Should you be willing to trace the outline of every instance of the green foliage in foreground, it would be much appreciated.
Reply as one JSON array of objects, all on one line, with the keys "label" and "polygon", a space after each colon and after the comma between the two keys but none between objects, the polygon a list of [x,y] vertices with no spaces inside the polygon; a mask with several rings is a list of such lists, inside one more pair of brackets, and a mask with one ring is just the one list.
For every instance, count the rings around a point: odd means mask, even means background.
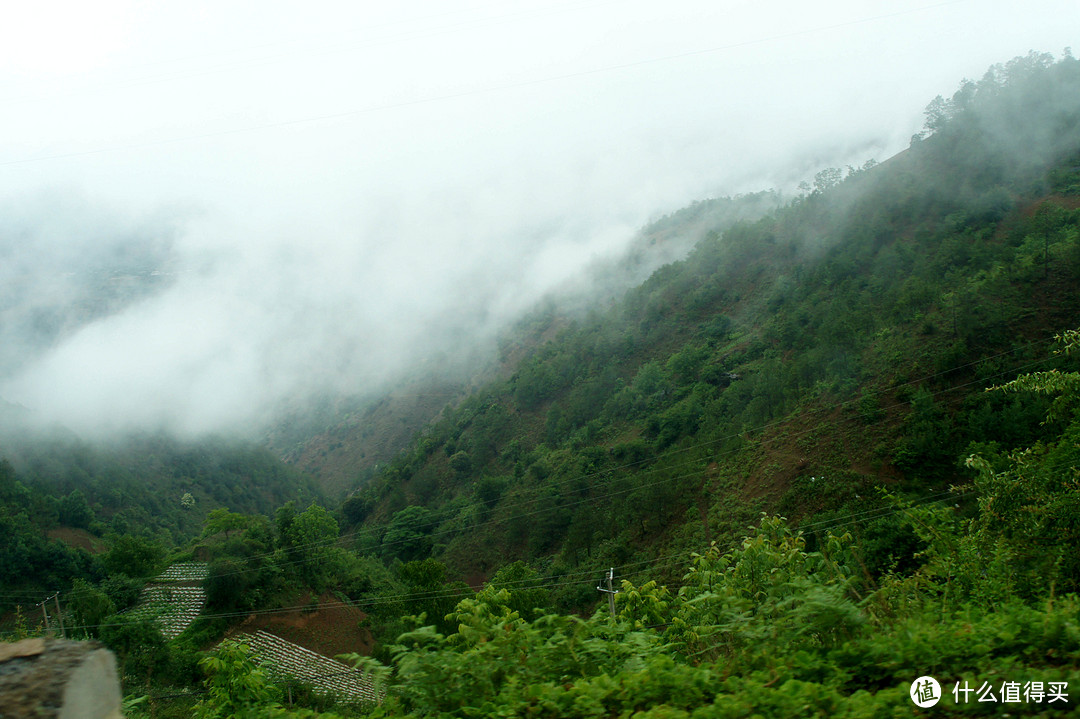
[{"label": "green foliage in foreground", "polygon": [[[419,716],[672,717],[909,716],[913,707],[907,695],[911,680],[924,674],[934,675],[946,688],[959,681],[1000,685],[1002,681],[1080,681],[1080,599],[1043,597],[1029,604],[1009,597],[1009,588],[993,578],[982,589],[948,597],[940,578],[946,572],[958,586],[983,574],[983,563],[935,555],[927,570],[908,579],[893,578],[863,597],[855,549],[847,536],[830,537],[826,551],[806,552],[802,539],[779,518],[765,518],[739,548],[724,554],[714,547],[695,557],[677,594],[651,584],[637,588],[624,581],[615,622],[603,610],[588,619],[546,613],[529,622],[510,609],[511,591],[462,601],[451,615],[458,631],[444,636],[428,626],[403,634],[396,645],[388,696],[375,716]],[[959,543],[978,540],[972,530],[926,514],[914,520]],[[1018,705],[1016,713],[1057,710],[1047,705]],[[961,711],[948,695],[938,709]]]},{"label": "green foliage in foreground", "polygon": [[295,711],[285,709],[281,704],[282,691],[270,681],[267,672],[254,662],[246,645],[227,641],[213,653],[203,658],[200,664],[208,676],[206,683],[206,697],[194,707],[195,719],[211,719],[271,717],[312,717],[320,715],[305,710]]}]

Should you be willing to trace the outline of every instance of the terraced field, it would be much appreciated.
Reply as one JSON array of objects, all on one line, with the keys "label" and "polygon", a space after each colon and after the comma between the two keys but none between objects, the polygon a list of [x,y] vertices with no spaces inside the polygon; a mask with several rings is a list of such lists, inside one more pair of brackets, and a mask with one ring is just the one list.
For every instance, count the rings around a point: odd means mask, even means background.
[{"label": "terraced field", "polygon": [[264,662],[269,671],[284,679],[296,680],[311,687],[316,692],[350,702],[379,702],[379,696],[367,675],[338,661],[312,651],[262,630],[249,634],[239,634],[233,638],[248,645],[257,660]]},{"label": "terraced field", "polygon": [[152,581],[156,583],[203,583],[208,576],[208,564],[204,562],[181,562],[173,564]]},{"label": "terraced field", "polygon": [[137,605],[129,611],[128,615],[134,618],[144,618],[157,623],[163,635],[170,639],[174,638],[184,631],[201,612],[206,602],[206,596],[202,584],[208,574],[207,563],[185,562],[172,565],[145,587]]},{"label": "terraced field", "polygon": [[[348,702],[377,702],[381,698],[368,677],[343,663],[265,631],[259,630],[238,635],[233,638],[248,644],[256,658],[281,679],[297,681],[309,686],[318,693]],[[186,562],[172,565],[145,587],[139,602],[127,615],[156,622],[166,637],[175,638],[191,624],[205,606],[206,598],[203,583],[209,573],[207,563]]]}]

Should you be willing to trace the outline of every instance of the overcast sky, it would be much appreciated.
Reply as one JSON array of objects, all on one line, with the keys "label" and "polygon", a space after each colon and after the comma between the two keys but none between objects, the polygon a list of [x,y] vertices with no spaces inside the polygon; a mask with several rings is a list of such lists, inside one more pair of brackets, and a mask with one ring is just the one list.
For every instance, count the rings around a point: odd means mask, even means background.
[{"label": "overcast sky", "polygon": [[644,222],[697,199],[769,188],[789,189],[824,167],[882,160],[906,146],[929,100],[1032,48],[1060,55],[1080,26],[1080,5],[1074,0],[1019,2],[892,0],[885,2],[514,1],[492,2],[147,2],[101,1],[11,3],[0,28],[0,232],[25,251],[8,250],[0,280],[34,290],[64,262],[113,247],[117,237],[172,247],[174,283],[169,289],[62,336],[55,346],[0,380],[0,395],[87,434],[156,426],[184,432],[254,430],[279,400],[317,390],[361,391],[378,385],[434,351],[484,337],[589,260],[618,251]]}]

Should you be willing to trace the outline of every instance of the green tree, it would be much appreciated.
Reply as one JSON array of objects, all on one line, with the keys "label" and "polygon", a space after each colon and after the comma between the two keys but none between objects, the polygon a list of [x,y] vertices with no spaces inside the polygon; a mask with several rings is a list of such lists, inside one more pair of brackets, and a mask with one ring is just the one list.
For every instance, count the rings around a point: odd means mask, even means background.
[{"label": "green tree", "polygon": [[[1026,595],[1040,595],[1048,586],[1062,592],[1080,591],[1080,560],[1075,549],[1080,543],[1080,488],[1076,479],[1080,471],[1080,372],[1055,370],[1026,374],[990,391],[1013,393],[1033,393],[1054,397],[1046,416],[1046,423],[1065,424],[1064,432],[1054,440],[1037,442],[1034,446],[1012,452],[1003,457],[972,455],[966,463],[977,471],[975,487],[979,495],[979,517],[970,538],[985,555],[995,548],[1008,550],[1023,560],[1011,576],[1016,590]],[[1067,356],[1080,352],[1080,331],[1070,330],[1059,336],[1057,354]]]},{"label": "green tree", "polygon": [[339,528],[337,521],[328,510],[318,504],[313,504],[297,516],[288,529],[288,536],[289,546],[294,547],[317,550],[331,545],[338,538]]},{"label": "green tree", "polygon": [[116,606],[106,593],[95,587],[85,580],[80,578],[76,578],[66,599],[69,615],[74,623],[72,630],[74,636],[83,635],[93,637],[98,636],[99,627],[108,616],[116,612]]},{"label": "green tree", "polygon": [[321,591],[339,567],[339,559],[342,550],[336,545],[339,534],[339,525],[330,512],[320,505],[314,504],[290,520],[285,531],[285,541],[291,560],[297,562],[303,579],[314,589]]},{"label": "green tree", "polygon": [[257,555],[246,560],[227,557],[215,559],[209,565],[209,571],[205,584],[208,607],[215,612],[250,611],[264,606],[281,587],[282,571],[269,557]]},{"label": "green tree", "polygon": [[114,535],[110,540],[110,546],[103,559],[103,564],[109,572],[125,574],[130,577],[149,577],[156,573],[160,568],[165,556],[165,549],[161,544],[151,539],[129,535]]},{"label": "green tree", "polygon": [[451,468],[455,473],[459,477],[468,475],[472,470],[472,460],[468,453],[464,451],[458,451],[451,456],[448,461]]},{"label": "green tree", "polygon": [[822,194],[836,186],[843,180],[843,171],[839,168],[832,168],[831,167],[822,170],[815,174],[813,184],[815,194]]},{"label": "green tree", "polygon": [[194,719],[261,719],[268,716],[277,719],[340,719],[338,715],[325,712],[321,713],[302,708],[287,708],[282,705],[283,691],[278,683],[274,681],[264,666],[256,661],[247,645],[233,640],[225,640],[213,651],[200,660],[199,664],[205,674],[205,696],[193,709]]},{"label": "green tree", "polygon": [[198,719],[242,719],[286,715],[286,710],[280,703],[283,691],[272,682],[266,670],[256,664],[247,645],[227,639],[213,652],[198,662],[208,677],[205,681],[206,695],[194,708],[194,716]]},{"label": "green tree", "polygon": [[114,604],[117,612],[122,612],[136,604],[144,584],[140,580],[131,578],[125,574],[111,574],[99,583],[99,588]]},{"label": "green tree", "polygon": [[703,553],[696,555],[679,591],[680,604],[670,634],[695,651],[729,652],[766,641],[783,643],[793,647],[805,641],[814,644],[831,643],[847,636],[863,621],[855,603],[858,598],[855,565],[851,549],[853,537],[828,535],[821,552],[807,552],[805,540],[800,533],[793,533],[784,518],[765,516],[736,549],[724,553],[715,544]]},{"label": "green tree", "polygon": [[125,674],[139,680],[160,676],[170,669],[170,654],[166,639],[157,626],[148,620],[128,621],[114,615],[110,620],[103,623],[98,635],[102,642],[115,652]]},{"label": "green tree", "polygon": [[291,528],[296,516],[296,502],[290,501],[277,509],[274,516],[275,522],[275,528],[278,539],[278,546],[282,548],[289,548],[291,540]]},{"label": "green tree", "polygon": [[532,617],[537,613],[542,613],[551,606],[550,592],[543,587],[537,571],[520,560],[502,567],[496,572],[477,595],[477,601],[486,602],[495,610],[502,608],[526,618]]},{"label": "green tree", "polygon": [[204,522],[202,536],[207,537],[223,532],[227,539],[231,532],[247,529],[256,518],[239,513],[232,512],[224,508],[218,508],[209,512]]},{"label": "green tree", "polygon": [[397,557],[406,563],[422,559],[428,555],[432,546],[431,533],[434,527],[433,513],[425,507],[415,505],[404,508],[394,514],[382,539],[382,555],[388,558]]},{"label": "green tree", "polygon": [[341,508],[342,514],[347,524],[352,525],[360,524],[371,513],[374,503],[372,496],[367,494],[354,494],[344,501]]},{"label": "green tree", "polygon": [[404,563],[399,569],[399,576],[406,589],[409,598],[404,604],[402,614],[424,615],[426,624],[434,625],[439,631],[447,632],[453,630],[453,624],[447,617],[462,597],[471,594],[471,590],[462,582],[447,582],[447,567],[433,558]]},{"label": "green tree", "polygon": [[79,489],[75,489],[61,500],[59,510],[59,517],[61,523],[71,527],[86,529],[94,519],[94,514],[83,494]]},{"label": "green tree", "polygon": [[951,421],[945,411],[934,401],[933,396],[928,390],[920,386],[914,393],[911,403],[911,412],[905,421],[902,437],[898,443],[893,458],[894,465],[907,472],[919,472],[924,475],[935,475],[941,472],[944,467],[951,465],[956,450],[949,447],[952,438]]}]

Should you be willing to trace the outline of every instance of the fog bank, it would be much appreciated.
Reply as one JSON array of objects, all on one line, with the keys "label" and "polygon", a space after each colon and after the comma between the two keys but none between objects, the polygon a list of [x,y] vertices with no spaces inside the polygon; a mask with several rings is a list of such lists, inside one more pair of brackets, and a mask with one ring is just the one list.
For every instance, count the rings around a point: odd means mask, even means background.
[{"label": "fog bank", "polygon": [[0,99],[9,110],[0,120],[0,397],[89,437],[158,428],[189,436],[207,432],[257,434],[280,405],[315,395],[369,393],[416,369],[483,362],[498,332],[552,289],[575,281],[590,261],[618,256],[647,221],[695,200],[771,188],[789,190],[822,168],[883,159],[902,149],[923,124],[922,108],[937,94],[950,95],[963,77],[978,79],[989,65],[1037,49],[1060,53],[1080,16],[1074,2],[996,3],[667,3],[610,2],[404,3],[382,8],[332,2],[140,3],[112,0],[85,12],[63,4],[31,4],[0,32]]}]

